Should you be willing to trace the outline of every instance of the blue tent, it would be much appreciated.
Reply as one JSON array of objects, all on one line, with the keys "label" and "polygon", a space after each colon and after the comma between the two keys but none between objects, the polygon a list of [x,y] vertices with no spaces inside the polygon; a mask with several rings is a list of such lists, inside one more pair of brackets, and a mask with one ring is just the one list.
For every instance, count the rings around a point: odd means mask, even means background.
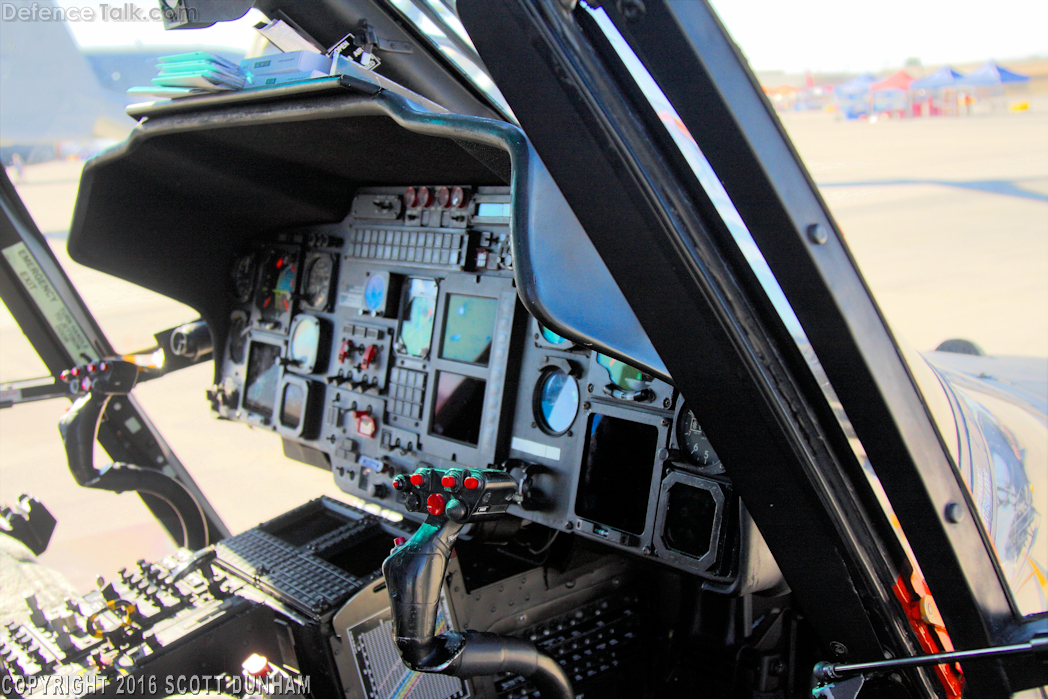
[{"label": "blue tent", "polygon": [[870,92],[870,86],[878,81],[878,78],[869,73],[866,73],[835,87],[834,94],[853,96],[866,94]]},{"label": "blue tent", "polygon": [[879,80],[874,75],[866,73],[835,87],[834,92],[836,101],[839,107],[840,112],[846,119],[854,119],[864,116],[868,116],[871,110],[871,86]]},{"label": "blue tent", "polygon": [[975,86],[981,86],[1000,85],[1006,83],[1013,83],[1028,82],[1030,77],[1019,74],[1002,67],[990,61],[956,82],[960,85]]},{"label": "blue tent", "polygon": [[924,90],[955,86],[965,77],[948,65],[943,67],[924,77],[913,81],[910,85],[910,91],[924,89]]}]

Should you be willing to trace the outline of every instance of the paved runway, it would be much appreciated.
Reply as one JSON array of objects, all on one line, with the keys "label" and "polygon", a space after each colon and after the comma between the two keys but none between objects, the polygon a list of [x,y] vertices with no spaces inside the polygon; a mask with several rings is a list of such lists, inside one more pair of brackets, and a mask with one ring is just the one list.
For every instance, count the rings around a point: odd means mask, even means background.
[{"label": "paved runway", "polygon": [[962,118],[892,120],[875,123],[837,122],[825,114],[785,114],[783,121],[836,219],[868,283],[895,332],[918,350],[932,349],[945,338],[962,337],[976,341],[990,354],[1048,357],[1048,96],[1040,96],[1041,111]]},{"label": "paved runway", "polygon": [[[786,114],[783,120],[844,233],[869,284],[895,332],[919,350],[928,350],[950,337],[971,338],[992,354],[1048,357],[1048,103],[1036,100],[1030,113],[869,123],[838,122],[826,114]],[[55,423],[68,404],[56,401],[21,406],[0,412],[0,503],[11,503],[20,491],[40,496],[60,521],[44,562],[64,570],[78,589],[85,589],[99,572],[107,577],[140,558],[159,558],[171,545],[137,497],[78,489],[69,477]],[[205,364],[138,387],[136,395],[235,533],[323,493],[339,496],[329,474],[283,458],[278,437],[211,419],[203,393],[212,380],[212,367]],[[141,349],[153,332],[193,318],[191,311],[146,291],[124,285],[68,262],[63,239],[72,210],[78,164],[56,163],[26,168],[26,181],[18,189],[118,350]],[[0,317],[0,380],[18,378],[26,363],[9,317]]]}]

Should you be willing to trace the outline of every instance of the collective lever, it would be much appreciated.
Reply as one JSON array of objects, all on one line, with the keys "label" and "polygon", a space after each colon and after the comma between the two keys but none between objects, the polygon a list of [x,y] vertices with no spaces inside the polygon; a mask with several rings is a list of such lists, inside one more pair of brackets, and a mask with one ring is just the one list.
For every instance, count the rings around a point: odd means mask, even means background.
[{"label": "collective lever", "polygon": [[464,524],[499,518],[517,498],[518,485],[509,474],[491,469],[446,469],[422,468],[410,475],[399,474],[393,481],[393,488],[402,494],[405,507],[411,511],[428,513],[428,517],[410,540],[397,546],[382,565],[390,599],[394,639],[403,660],[413,670],[466,678],[508,672],[523,676],[534,684],[545,699],[571,699],[574,695],[570,681],[558,663],[528,640],[474,631],[450,632],[437,636],[435,632],[440,591],[449,557]]}]

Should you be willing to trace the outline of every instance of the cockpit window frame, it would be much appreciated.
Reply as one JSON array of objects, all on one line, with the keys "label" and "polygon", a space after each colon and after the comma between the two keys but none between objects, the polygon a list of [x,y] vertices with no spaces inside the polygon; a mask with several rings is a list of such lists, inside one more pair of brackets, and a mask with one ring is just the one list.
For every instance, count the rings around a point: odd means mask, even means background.
[{"label": "cockpit window frame", "polygon": [[[24,333],[51,373],[50,380],[28,382],[18,389],[17,400],[7,396],[0,404],[0,408],[18,408],[13,404],[59,398],[72,399],[68,385],[58,377],[63,370],[96,358],[114,356],[115,351],[36,225],[6,173],[0,174],[0,249],[20,245],[50,286],[51,302],[61,309],[71,332],[76,332],[89,344],[94,356],[73,357],[53,326],[45,317],[37,301],[32,298],[16,271],[6,259],[0,262],[0,294]],[[210,539],[215,541],[230,535],[230,531],[206,496],[167,443],[132,393],[106,405],[120,411],[120,419],[103,420],[99,426],[96,439],[114,461],[143,464],[172,473],[197,501],[206,517]],[[182,526],[175,512],[159,500],[143,499],[144,503],[175,541],[181,541]],[[123,431],[119,426],[130,420],[137,421],[140,429]],[[145,455],[159,453],[159,460],[154,461]]]},{"label": "cockpit window frame", "polygon": [[[673,104],[733,200],[801,322],[845,407],[916,553],[957,648],[1002,645],[1045,632],[1048,615],[1020,615],[964,485],[901,348],[880,313],[824,201],[741,54],[707,3],[664,0],[648,4],[643,22],[629,20],[609,6],[608,15]],[[1025,671],[1005,668],[1010,680],[1025,684]],[[969,516],[947,518],[946,511],[960,504]]]},{"label": "cockpit window frame", "polygon": [[[1011,602],[988,545],[973,515],[947,525],[945,506],[970,500],[898,346],[872,298],[825,205],[740,53],[707,3],[654,0],[646,3],[600,3],[674,106],[730,195],[822,361],[913,545],[957,648],[976,648],[1024,640],[1045,629],[1048,617],[1019,618]],[[693,303],[672,298],[676,294],[706,295],[711,304],[708,270],[694,270],[692,280],[678,267],[711,251],[697,252],[681,229],[680,216],[696,216],[689,225],[731,261],[744,293],[756,307],[783,356],[748,358],[787,371],[802,383],[842,466],[851,458],[840,450],[841,427],[833,421],[797,371],[797,347],[785,348],[782,322],[767,317],[772,305],[754,295],[752,271],[740,270],[741,255],[690,167],[683,167],[680,152],[663,131],[646,100],[642,102],[613,51],[600,44],[587,20],[588,7],[548,0],[531,4],[506,0],[482,15],[472,2],[458,2],[463,22],[528,134],[623,290],[642,279],[639,259],[613,259],[623,239],[614,219],[635,225],[637,245],[658,239],[657,230],[663,228],[662,249],[641,252],[649,278],[663,274],[657,295],[665,308],[637,294],[627,294],[657,348],[687,398],[695,390],[680,363],[681,352],[667,345],[695,334],[679,324],[672,339],[657,324]],[[983,696],[1007,696],[1009,679],[1017,688],[1041,681],[1031,663],[987,664],[965,668],[970,690]],[[587,198],[587,190],[570,182],[585,158],[592,167],[586,188],[601,191],[604,211]],[[498,56],[493,39],[515,30],[525,35],[510,58]],[[532,108],[519,100],[527,89],[548,99],[546,104]],[[642,182],[643,177],[661,166],[673,172],[674,178]],[[556,127],[542,122],[542,109],[556,117]],[[714,435],[715,416],[699,417]],[[775,378],[750,374],[767,388]],[[642,210],[658,222],[643,224]],[[688,198],[702,213],[688,213]]]}]

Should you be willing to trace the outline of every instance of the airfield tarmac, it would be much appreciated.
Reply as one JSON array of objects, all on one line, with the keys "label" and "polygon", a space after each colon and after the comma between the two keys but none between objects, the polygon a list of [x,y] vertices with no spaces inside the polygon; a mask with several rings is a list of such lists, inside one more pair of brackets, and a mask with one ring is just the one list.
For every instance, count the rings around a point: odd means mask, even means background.
[{"label": "airfield tarmac", "polygon": [[[824,113],[789,113],[781,117],[845,236],[872,291],[896,334],[918,350],[931,350],[944,339],[962,337],[978,342],[989,354],[1048,357],[1048,96],[1033,96],[1029,112],[950,118],[841,122]],[[68,474],[56,424],[67,403],[49,400],[0,412],[0,503],[11,503],[23,491],[41,498],[59,520],[50,548],[39,559],[65,573],[77,589],[86,590],[100,573],[107,578],[141,558],[157,559],[171,550],[170,542],[137,497],[78,489]],[[284,458],[277,436],[211,418],[203,392],[213,382],[210,362],[137,387],[135,395],[234,534],[322,494],[348,499],[336,489],[328,473]],[[80,164],[61,162],[27,167],[18,190],[117,350],[142,349],[152,333],[194,318],[191,309],[71,263],[65,251],[65,234],[71,216]],[[22,378],[24,340],[6,316],[0,319],[0,377]]]}]

